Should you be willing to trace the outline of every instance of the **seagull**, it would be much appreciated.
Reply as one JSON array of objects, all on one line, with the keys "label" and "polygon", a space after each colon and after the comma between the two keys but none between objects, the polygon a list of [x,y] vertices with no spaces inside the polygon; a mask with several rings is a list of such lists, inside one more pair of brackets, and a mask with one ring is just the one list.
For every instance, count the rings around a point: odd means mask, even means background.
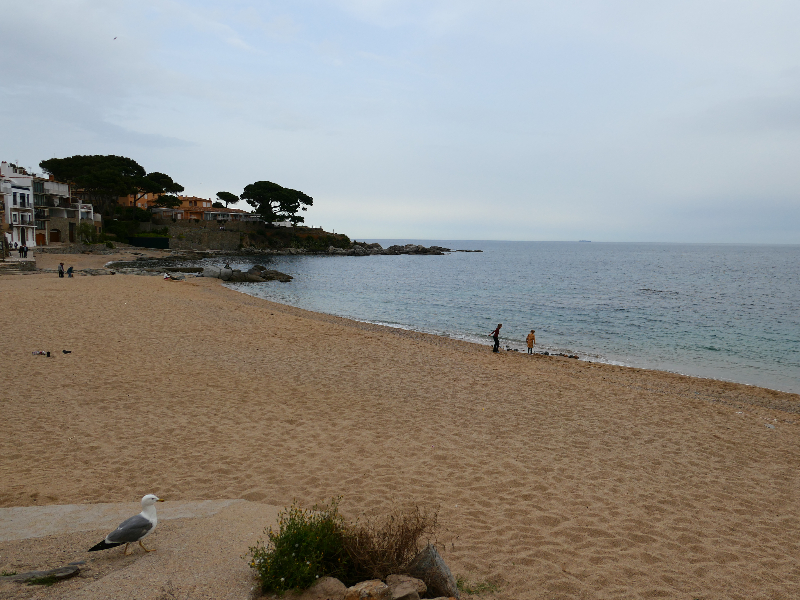
[{"label": "seagull", "polygon": [[155,529],[157,522],[155,503],[165,501],[152,494],[146,494],[141,501],[143,509],[141,513],[124,521],[102,541],[88,550],[89,552],[107,549],[125,544],[124,555],[129,555],[128,548],[129,544],[136,542],[147,552],[153,551],[146,548],[141,540]]}]

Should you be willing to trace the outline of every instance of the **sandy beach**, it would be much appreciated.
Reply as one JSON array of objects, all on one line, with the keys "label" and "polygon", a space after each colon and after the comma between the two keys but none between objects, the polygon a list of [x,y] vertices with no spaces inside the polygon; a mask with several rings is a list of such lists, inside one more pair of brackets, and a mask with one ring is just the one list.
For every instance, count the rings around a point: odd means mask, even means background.
[{"label": "sandy beach", "polygon": [[[411,502],[440,509],[439,547],[456,575],[497,585],[497,592],[480,596],[505,600],[645,598],[790,600],[800,597],[800,429],[800,396],[755,387],[559,358],[491,352],[489,347],[350,321],[275,304],[226,289],[219,280],[192,277],[180,282],[128,275],[58,277],[40,274],[0,276],[0,384],[3,418],[0,424],[0,507],[133,502],[149,491],[174,501],[240,499],[281,508],[296,499],[307,505],[341,495],[345,515],[376,514],[395,503]],[[0,569],[34,569],[53,562],[52,535],[40,549],[20,541],[0,542]],[[38,266],[52,269],[62,260],[80,268],[96,268],[116,257],[44,255]],[[84,536],[57,559],[86,560]],[[0,597],[31,597],[28,589],[2,584]],[[58,597],[57,585],[36,597]],[[31,355],[34,350],[50,350],[52,358]],[[159,547],[180,536],[163,534]]]}]

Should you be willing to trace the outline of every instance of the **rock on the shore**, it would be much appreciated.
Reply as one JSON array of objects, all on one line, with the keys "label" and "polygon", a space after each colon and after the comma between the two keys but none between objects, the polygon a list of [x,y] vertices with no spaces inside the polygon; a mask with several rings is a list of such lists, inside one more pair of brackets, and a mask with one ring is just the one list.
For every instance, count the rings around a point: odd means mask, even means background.
[{"label": "rock on the shore", "polygon": [[347,249],[337,248],[333,246],[329,246],[327,253],[331,255],[354,256],[385,255],[399,255],[403,254],[412,255],[442,255],[451,251],[450,249],[438,246],[433,246],[427,247],[415,244],[399,245],[394,245],[384,249],[380,244],[376,243],[368,244],[364,242],[354,242],[351,249]]},{"label": "rock on the shore", "polygon": [[386,583],[389,587],[392,595],[392,600],[420,600],[420,594],[424,594],[427,590],[427,586],[422,580],[406,575],[391,574],[386,579]]},{"label": "rock on the shore", "polygon": [[348,588],[338,579],[331,577],[323,577],[309,588],[299,593],[295,592],[288,593],[285,597],[291,600],[344,600]]},{"label": "rock on the shore", "polygon": [[11,576],[3,576],[1,581],[6,581],[27,582],[36,579],[42,579],[51,578],[56,581],[70,578],[76,575],[80,572],[80,568],[75,565],[68,565],[66,566],[44,571],[32,571]]},{"label": "rock on the shore", "polygon": [[236,269],[225,267],[208,266],[203,268],[203,276],[206,277],[218,278],[224,281],[237,282],[262,282],[276,280],[282,282],[288,282],[294,279],[290,275],[277,271],[268,269],[261,265],[256,265],[246,272]]},{"label": "rock on the shore", "polygon": [[367,580],[359,583],[347,589],[344,600],[392,600],[390,588],[386,584],[379,580]]},{"label": "rock on the shore", "polygon": [[459,593],[455,579],[439,553],[433,545],[429,544],[414,559],[409,568],[409,573],[425,582],[430,592],[439,596],[459,598]]},{"label": "rock on the shore", "polygon": [[425,247],[420,245],[410,244],[404,245],[406,246],[395,245],[388,247],[382,254],[397,255],[403,254],[418,255],[441,255],[451,251],[451,249],[438,246]]}]

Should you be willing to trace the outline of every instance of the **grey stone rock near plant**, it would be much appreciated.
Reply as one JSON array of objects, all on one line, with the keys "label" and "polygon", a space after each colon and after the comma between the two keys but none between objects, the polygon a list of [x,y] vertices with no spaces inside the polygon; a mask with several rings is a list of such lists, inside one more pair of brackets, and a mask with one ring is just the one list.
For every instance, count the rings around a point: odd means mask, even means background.
[{"label": "grey stone rock near plant", "polygon": [[387,584],[390,588],[392,600],[420,600],[420,592],[417,591],[417,586],[409,582],[400,582],[390,583],[387,577]]},{"label": "grey stone rock near plant", "polygon": [[344,600],[392,600],[392,595],[389,586],[379,580],[367,580],[359,583],[347,589]]},{"label": "grey stone rock near plant", "polygon": [[433,545],[429,544],[414,558],[409,568],[409,573],[425,582],[430,592],[438,596],[442,596],[460,598],[456,581],[451,572],[439,553]]},{"label": "grey stone rock near plant", "polygon": [[[414,597],[418,598],[427,591],[427,587],[424,581],[407,575],[391,574],[386,579],[386,583],[391,589],[393,596],[393,600],[413,600]],[[417,596],[409,595],[409,591],[413,591]]]},{"label": "grey stone rock near plant", "polygon": [[332,577],[323,577],[317,581],[314,585],[300,593],[287,593],[286,598],[290,600],[344,600],[348,588],[339,580]]}]

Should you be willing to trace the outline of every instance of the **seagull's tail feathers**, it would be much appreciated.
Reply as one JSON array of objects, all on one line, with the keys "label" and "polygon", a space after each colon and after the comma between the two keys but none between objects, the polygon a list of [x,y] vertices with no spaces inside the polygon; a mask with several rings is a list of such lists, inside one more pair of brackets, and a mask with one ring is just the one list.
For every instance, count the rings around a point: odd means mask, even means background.
[{"label": "seagull's tail feathers", "polygon": [[115,547],[122,545],[121,543],[109,543],[104,540],[87,550],[90,552],[103,550]]}]

